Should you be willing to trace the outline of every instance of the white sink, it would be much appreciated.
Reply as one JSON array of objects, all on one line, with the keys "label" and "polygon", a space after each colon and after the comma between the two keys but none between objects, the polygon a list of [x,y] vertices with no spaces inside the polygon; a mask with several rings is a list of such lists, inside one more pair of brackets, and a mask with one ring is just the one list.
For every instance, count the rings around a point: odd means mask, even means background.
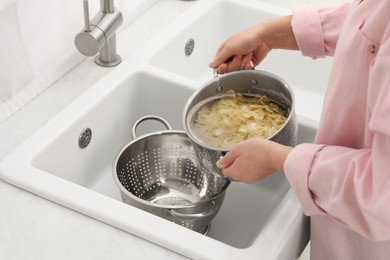
[{"label": "white sink", "polygon": [[[191,14],[185,16],[164,32],[164,36],[160,38],[158,42],[160,47],[155,48],[150,53],[150,64],[167,71],[173,72],[184,77],[203,83],[213,78],[213,72],[208,66],[219,45],[231,35],[251,25],[272,17],[291,14],[291,10],[286,9],[255,0],[237,1],[206,1],[194,7]],[[294,88],[297,104],[296,108],[298,113],[312,119],[318,119],[321,113],[323,95],[327,84],[331,68],[332,58],[313,60],[303,56],[297,51],[273,50],[256,69],[269,71],[282,77]],[[194,44],[193,52],[188,57],[185,53],[185,47],[188,40],[193,40]],[[150,49],[158,41],[151,41]]]},{"label": "white sink", "polygon": [[[308,242],[308,223],[283,174],[275,174],[262,181],[250,185],[234,182],[229,187],[222,207],[212,224],[207,236],[198,233],[123,203],[111,173],[112,162],[119,150],[131,140],[131,126],[141,116],[152,114],[160,116],[169,121],[174,129],[182,129],[181,116],[184,104],[195,89],[212,76],[207,64],[217,45],[229,34],[261,18],[282,14],[287,11],[255,1],[216,1],[199,1],[193,8],[155,38],[134,56],[124,62],[91,88],[5,158],[0,165],[0,177],[5,181],[62,205],[111,225],[188,257],[198,259],[291,259],[299,255]],[[317,123],[298,111],[299,125],[299,142],[312,142],[316,131]],[[178,46],[190,36],[200,42],[207,40],[206,45],[197,44],[192,57],[181,57]],[[80,135],[85,128],[91,128],[92,136],[90,144],[84,149],[79,148],[78,141]],[[270,63],[268,71],[289,76],[289,71],[295,72],[295,66],[282,66]],[[161,125],[149,123],[138,129],[138,135],[162,129]],[[282,61],[287,63],[300,62],[310,64],[310,60],[302,61],[293,55]],[[231,19],[237,22],[218,28],[217,24],[224,24]],[[317,71],[318,79],[322,80],[325,76]],[[297,84],[306,83],[297,76]],[[313,93],[319,97],[322,92]]]},{"label": "white sink", "polygon": [[[192,258],[233,259],[239,255],[251,257],[252,253],[268,255],[270,259],[284,259],[282,253],[290,256],[299,254],[308,241],[307,224],[298,204],[289,189],[289,185],[282,174],[275,174],[265,180],[250,185],[234,182],[229,187],[222,208],[212,223],[209,234],[205,236],[130,206],[121,202],[120,193],[113,180],[111,169],[113,160],[118,151],[131,140],[130,134],[133,123],[141,116],[151,114],[162,116],[170,122],[174,129],[181,129],[181,112],[185,102],[196,87],[168,77],[164,73],[146,65],[139,69],[128,67],[128,75],[123,75],[119,70],[100,82],[89,91],[78,99],[8,156],[1,165],[1,179],[53,201],[129,232]],[[315,133],[315,125],[308,122],[300,124],[300,142],[312,141]],[[92,132],[91,143],[84,149],[79,149],[78,139],[84,128],[90,128]],[[160,124],[141,124],[137,131],[138,135],[164,129]]]}]

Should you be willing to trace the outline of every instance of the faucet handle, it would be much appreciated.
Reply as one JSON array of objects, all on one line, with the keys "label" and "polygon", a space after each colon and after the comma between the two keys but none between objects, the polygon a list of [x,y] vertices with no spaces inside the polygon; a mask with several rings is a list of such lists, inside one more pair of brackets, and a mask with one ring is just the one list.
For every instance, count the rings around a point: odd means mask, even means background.
[{"label": "faucet handle", "polygon": [[88,0],[83,0],[84,17],[84,22],[85,26],[84,31],[87,32],[91,32],[90,26],[89,9]]},{"label": "faucet handle", "polygon": [[87,56],[95,56],[99,51],[99,55],[95,58],[95,62],[99,65],[107,67],[115,66],[121,62],[121,58],[116,51],[116,32],[122,23],[123,19],[121,12],[113,7],[113,0],[101,0],[101,11],[96,14],[90,22],[89,15],[89,5],[88,0],[83,0],[84,18],[84,28],[75,36],[74,42],[77,49],[83,54]]}]

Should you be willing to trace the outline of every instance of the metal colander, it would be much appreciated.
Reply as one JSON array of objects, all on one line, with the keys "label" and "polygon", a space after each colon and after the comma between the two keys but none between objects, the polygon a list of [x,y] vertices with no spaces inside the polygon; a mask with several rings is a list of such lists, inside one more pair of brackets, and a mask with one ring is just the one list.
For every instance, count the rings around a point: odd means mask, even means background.
[{"label": "metal colander", "polygon": [[[217,213],[223,201],[226,189],[230,182],[210,172],[200,164],[192,143],[184,131],[171,130],[169,123],[160,117],[154,116],[146,116],[141,118],[134,124],[132,132],[134,139],[120,151],[114,162],[113,177],[120,190],[123,202],[137,207],[191,229],[204,234],[211,221]],[[169,130],[156,132],[136,138],[136,128],[143,121],[151,119],[161,121]]]}]

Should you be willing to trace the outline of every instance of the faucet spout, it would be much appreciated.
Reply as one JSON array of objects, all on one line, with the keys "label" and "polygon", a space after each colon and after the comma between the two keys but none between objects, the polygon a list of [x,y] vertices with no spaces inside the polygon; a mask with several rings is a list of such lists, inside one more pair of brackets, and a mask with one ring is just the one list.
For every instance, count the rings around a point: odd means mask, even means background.
[{"label": "faucet spout", "polygon": [[91,21],[89,19],[88,0],[83,0],[84,8],[84,17],[85,25],[83,30],[75,36],[75,44],[78,50],[83,54],[87,56],[94,56],[99,52],[99,54],[95,58],[95,63],[101,66],[110,67],[118,65],[121,61],[121,57],[117,54],[116,45],[116,32],[124,20],[121,12],[114,7],[113,0],[101,0],[100,3],[101,9],[94,17]]}]

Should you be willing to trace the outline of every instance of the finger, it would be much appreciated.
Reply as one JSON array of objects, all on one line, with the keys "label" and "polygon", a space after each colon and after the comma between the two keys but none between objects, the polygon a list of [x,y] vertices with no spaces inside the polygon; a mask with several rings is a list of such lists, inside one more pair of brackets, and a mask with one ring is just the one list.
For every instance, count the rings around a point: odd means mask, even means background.
[{"label": "finger", "polygon": [[253,69],[247,64],[251,65],[251,60],[253,56],[253,53],[252,52],[247,54],[243,57],[240,68],[241,70],[248,69]]},{"label": "finger", "polygon": [[238,156],[238,154],[236,152],[232,151],[230,151],[223,157],[218,160],[216,164],[218,168],[223,169],[231,166],[234,162]]},{"label": "finger", "polygon": [[236,158],[231,165],[223,169],[222,168],[223,175],[232,180],[237,181],[248,183],[250,182],[250,181],[246,175],[247,174],[243,174],[243,165],[241,165],[240,160],[239,158]]},{"label": "finger", "polygon": [[218,49],[216,54],[214,58],[209,64],[210,67],[212,68],[216,68],[220,66],[220,65],[224,63],[234,54],[226,48],[225,47],[225,43],[223,43]]},{"label": "finger", "polygon": [[223,74],[227,72],[228,70],[228,65],[224,63],[222,64],[217,68],[217,72],[220,74]]},{"label": "finger", "polygon": [[[222,63],[217,69],[217,71],[219,74],[223,74],[237,69],[233,67],[232,66],[230,63],[234,60],[235,56],[231,56],[224,62],[226,63]],[[237,64],[241,61],[237,61],[236,59],[235,63]],[[235,64],[232,65],[237,67],[237,65],[233,65]]]},{"label": "finger", "polygon": [[252,60],[254,67],[260,64],[267,56],[269,52],[269,50],[261,50],[263,51],[258,51],[257,54],[254,54]]},{"label": "finger", "polygon": [[232,71],[236,71],[240,69],[242,61],[242,57],[244,56],[240,55],[236,55],[231,62],[228,63],[228,71],[230,72]]},{"label": "finger", "polygon": [[247,63],[244,68],[244,70],[254,70],[254,68],[252,64],[251,63]]}]

